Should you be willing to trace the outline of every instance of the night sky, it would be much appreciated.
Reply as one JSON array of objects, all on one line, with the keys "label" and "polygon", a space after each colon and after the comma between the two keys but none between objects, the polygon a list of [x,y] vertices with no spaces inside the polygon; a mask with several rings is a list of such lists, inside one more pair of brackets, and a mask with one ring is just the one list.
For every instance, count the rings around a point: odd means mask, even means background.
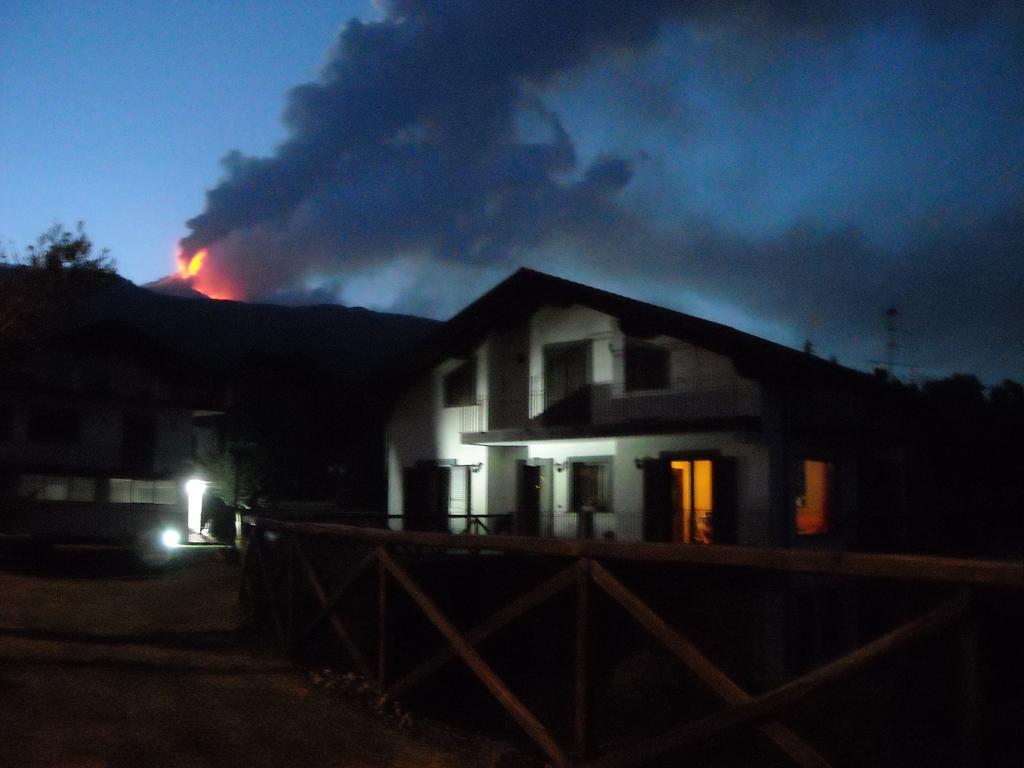
[{"label": "night sky", "polygon": [[885,356],[884,310],[897,306],[902,374],[930,377],[969,371],[989,382],[1024,377],[1024,6],[1018,2],[612,2],[399,0],[288,4],[249,3],[49,2],[5,2],[0,29],[0,240],[22,247],[56,219],[70,225],[83,218],[94,241],[110,248],[123,275],[141,284],[173,272],[175,248],[210,251],[196,285],[213,293],[286,302],[333,301],[445,318],[522,264],[697,314],[797,347],[810,337],[816,352],[864,370]]}]

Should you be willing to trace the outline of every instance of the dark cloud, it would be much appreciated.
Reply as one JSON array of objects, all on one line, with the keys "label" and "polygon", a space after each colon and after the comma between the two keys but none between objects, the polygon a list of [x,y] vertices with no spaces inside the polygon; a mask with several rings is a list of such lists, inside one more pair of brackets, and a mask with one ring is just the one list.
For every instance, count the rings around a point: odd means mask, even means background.
[{"label": "dark cloud", "polygon": [[[893,290],[894,281],[928,276],[902,274],[891,258],[868,246],[856,229],[825,231],[808,222],[772,239],[749,241],[680,212],[680,223],[667,229],[623,208],[619,195],[630,183],[637,157],[605,155],[585,164],[558,116],[545,106],[544,93],[557,79],[609,56],[632,56],[649,49],[667,23],[723,29],[738,39],[797,38],[826,41],[896,18],[908,18],[937,35],[949,35],[992,14],[1016,14],[1015,4],[942,2],[851,3],[651,0],[594,2],[571,0],[388,0],[382,21],[347,23],[318,81],[298,86],[289,92],[284,117],[289,136],[271,158],[252,158],[233,152],[223,159],[224,180],[208,193],[205,211],[187,223],[191,233],[181,241],[186,252],[210,248],[209,271],[248,296],[295,296],[312,277],[368,270],[400,257],[420,257],[494,274],[559,243],[576,248],[582,261],[649,275],[666,266],[687,267],[687,284],[787,320],[786,303],[776,296],[798,289],[804,306],[835,305],[835,291],[841,290],[851,322],[875,312],[872,300]],[[674,110],[655,108],[671,89],[660,87],[639,96],[653,120]],[[406,290],[404,309],[430,309],[410,298],[416,287]],[[765,287],[766,264],[775,282],[788,288]]]},{"label": "dark cloud", "polygon": [[872,243],[858,227],[825,228],[809,220],[797,223],[774,236],[760,238],[737,236],[704,218],[690,217],[669,228],[654,228],[644,218],[610,205],[591,215],[570,216],[575,228],[565,239],[564,249],[585,248],[589,273],[619,284],[640,271],[667,287],[657,299],[687,310],[685,299],[671,299],[671,286],[677,286],[781,327],[796,329],[795,343],[810,335],[820,353],[836,354],[848,364],[863,368],[884,357],[884,311],[891,306],[900,309],[900,358],[923,376],[940,376],[956,371],[976,373],[993,382],[1004,376],[1024,377],[1024,199],[1020,199],[981,219],[924,220],[913,226],[909,245],[893,251]]}]

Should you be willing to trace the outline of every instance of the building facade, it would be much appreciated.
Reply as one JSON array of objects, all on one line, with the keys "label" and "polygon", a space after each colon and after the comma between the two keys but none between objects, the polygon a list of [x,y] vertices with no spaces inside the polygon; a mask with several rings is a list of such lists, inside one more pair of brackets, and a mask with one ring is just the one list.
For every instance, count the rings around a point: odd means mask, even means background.
[{"label": "building facade", "polygon": [[6,370],[0,385],[0,533],[29,536],[52,541],[96,541],[137,544],[173,528],[183,539],[200,528],[199,520],[189,520],[186,483],[195,471],[194,457],[204,444],[217,440],[216,418],[222,411],[216,389],[199,384],[187,361],[165,349],[141,332],[119,323],[104,323],[83,328],[50,340]]},{"label": "building facade", "polygon": [[398,393],[388,424],[388,510],[394,526],[419,529],[681,543],[883,548],[897,538],[902,503],[900,438],[888,409],[883,384],[875,378],[734,329],[529,270],[521,270],[444,325],[422,351],[422,357]]}]

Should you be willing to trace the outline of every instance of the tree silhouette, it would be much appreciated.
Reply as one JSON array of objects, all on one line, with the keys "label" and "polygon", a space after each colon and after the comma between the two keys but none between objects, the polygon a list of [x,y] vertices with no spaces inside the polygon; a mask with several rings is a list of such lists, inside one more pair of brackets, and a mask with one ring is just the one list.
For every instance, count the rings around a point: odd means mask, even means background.
[{"label": "tree silhouette", "polygon": [[5,268],[0,270],[0,289],[4,298],[0,304],[0,356],[10,356],[31,349],[42,338],[65,322],[74,299],[113,282],[116,278],[116,265],[105,248],[97,251],[85,231],[83,222],[79,222],[74,233],[57,222],[45,231],[23,253],[0,251],[0,260]]}]

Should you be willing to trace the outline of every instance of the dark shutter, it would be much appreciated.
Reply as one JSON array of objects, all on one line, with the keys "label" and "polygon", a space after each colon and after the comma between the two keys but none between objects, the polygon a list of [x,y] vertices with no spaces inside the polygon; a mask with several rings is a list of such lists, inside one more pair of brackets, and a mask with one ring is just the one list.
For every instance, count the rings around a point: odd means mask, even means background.
[{"label": "dark shutter", "polygon": [[447,530],[447,518],[449,487],[449,468],[425,462],[403,470],[403,516],[406,529],[432,531]]},{"label": "dark shutter", "polygon": [[540,534],[540,503],[541,467],[519,463],[519,477],[518,502],[516,512],[516,531],[519,535],[536,536]]},{"label": "dark shutter", "polygon": [[738,544],[738,525],[736,463],[733,457],[720,457],[713,460],[713,476],[712,480],[713,488],[713,542],[720,544]]},{"label": "dark shutter", "polygon": [[403,517],[405,530],[422,530],[424,523],[427,489],[427,482],[426,467],[420,466],[403,468]]},{"label": "dark shutter", "polygon": [[667,542],[671,540],[672,526],[672,512],[670,502],[670,474],[668,462],[657,459],[648,458],[644,460],[643,537],[645,541],[660,542]]},{"label": "dark shutter", "polygon": [[448,532],[448,514],[450,499],[450,481],[451,469],[446,466],[432,466],[427,468],[429,472],[429,491],[428,496],[432,503],[428,506],[425,530]]}]

